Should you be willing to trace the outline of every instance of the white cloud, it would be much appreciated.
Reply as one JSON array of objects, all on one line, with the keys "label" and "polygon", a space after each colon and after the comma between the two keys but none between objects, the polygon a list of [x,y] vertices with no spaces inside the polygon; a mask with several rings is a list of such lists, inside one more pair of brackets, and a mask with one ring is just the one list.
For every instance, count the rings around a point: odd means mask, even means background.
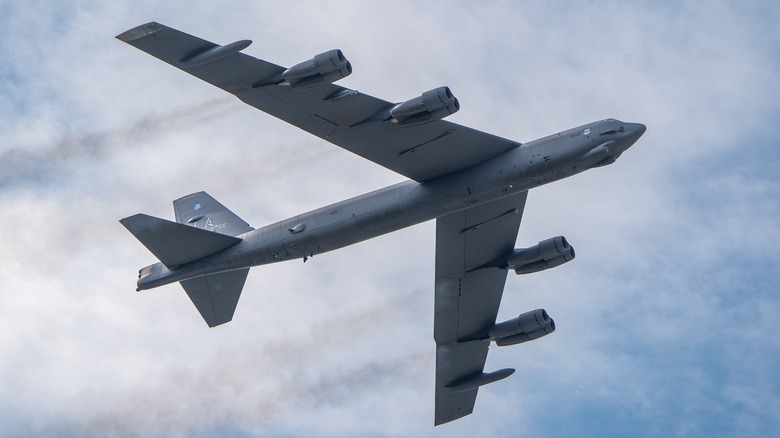
[{"label": "white cloud", "polygon": [[[0,409],[0,430],[9,435],[231,435],[235,436],[496,435],[733,435],[780,430],[777,418],[780,349],[773,329],[780,302],[777,298],[778,182],[774,169],[778,101],[772,94],[778,63],[778,8],[768,4],[716,2],[672,5],[575,2],[564,7],[543,2],[511,2],[383,5],[356,3],[167,3],[133,2],[99,3],[9,2],[3,5],[0,80],[0,202],[6,224],[0,232]],[[335,46],[343,49],[356,70],[344,85],[396,101],[440,85],[450,85],[463,107],[451,120],[521,141],[608,116],[648,124],[648,133],[615,164],[531,192],[518,245],[564,233],[577,249],[578,259],[554,271],[508,279],[500,317],[508,319],[529,308],[546,307],[559,325],[556,334],[525,346],[492,350],[487,367],[517,367],[514,377],[481,389],[474,416],[433,429],[433,223],[424,224],[310,260],[252,270],[234,322],[210,331],[176,284],[145,293],[133,293],[136,270],[154,259],[117,221],[137,211],[171,219],[170,201],[204,188],[257,227],[401,180],[398,176],[225,97],[223,93],[112,38],[116,34],[153,19],[221,43],[246,38],[255,40],[246,52],[287,66]]]}]

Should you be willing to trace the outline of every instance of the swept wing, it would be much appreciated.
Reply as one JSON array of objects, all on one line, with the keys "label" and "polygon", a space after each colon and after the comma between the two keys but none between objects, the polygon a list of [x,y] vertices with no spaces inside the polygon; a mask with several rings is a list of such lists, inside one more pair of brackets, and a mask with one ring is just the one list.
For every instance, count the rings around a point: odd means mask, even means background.
[{"label": "swept wing", "polygon": [[233,94],[246,103],[365,158],[417,181],[424,181],[477,164],[520,145],[518,143],[443,120],[435,120],[409,126],[388,122],[389,113],[397,104],[330,83],[325,83],[311,87],[294,87],[284,83],[283,78],[286,68],[239,52],[251,42],[241,41],[222,46],[151,21],[123,33],[117,38],[190,74]]},{"label": "swept wing", "polygon": [[478,386],[508,376],[512,370],[501,370],[492,381],[484,370],[489,344],[488,331],[495,324],[508,270],[495,267],[483,267],[513,251],[528,192],[522,192],[517,194],[439,218],[436,224],[435,295],[434,337],[437,345],[436,366],[435,424],[439,425],[459,418],[471,413],[477,396]]}]

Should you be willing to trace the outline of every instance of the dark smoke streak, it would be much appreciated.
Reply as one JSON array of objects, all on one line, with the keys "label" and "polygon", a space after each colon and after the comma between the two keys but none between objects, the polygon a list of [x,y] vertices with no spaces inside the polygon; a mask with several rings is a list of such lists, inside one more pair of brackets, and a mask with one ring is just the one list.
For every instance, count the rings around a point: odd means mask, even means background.
[{"label": "dark smoke streak", "polygon": [[13,148],[0,155],[0,191],[13,188],[51,185],[70,174],[78,166],[99,161],[124,150],[130,145],[139,143],[164,133],[190,126],[196,123],[225,116],[239,109],[240,105],[230,105],[235,101],[228,97],[208,101],[198,105],[177,110],[162,114],[149,114],[127,127],[113,129],[100,132],[90,132],[64,136],[47,146],[32,150],[19,147]]}]

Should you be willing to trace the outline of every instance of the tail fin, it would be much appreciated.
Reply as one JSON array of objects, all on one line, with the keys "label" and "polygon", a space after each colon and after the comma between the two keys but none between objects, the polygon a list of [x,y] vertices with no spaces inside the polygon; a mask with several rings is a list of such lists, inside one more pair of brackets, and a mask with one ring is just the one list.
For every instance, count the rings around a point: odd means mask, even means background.
[{"label": "tail fin", "polygon": [[[119,221],[169,269],[174,269],[179,266],[198,260],[224,250],[238,243],[243,239],[236,237],[254,229],[249,225],[205,192],[198,192],[173,201],[177,223],[141,214],[125,218]],[[250,268],[240,270],[221,272],[188,279],[180,281],[182,286],[210,328],[231,321]]]},{"label": "tail fin", "polygon": [[177,222],[183,224],[191,225],[194,227],[227,235],[236,236],[243,234],[254,229],[247,223],[205,192],[199,192],[179,198],[173,202]]},{"label": "tail fin", "polygon": [[217,273],[180,281],[182,286],[208,325],[212,327],[231,321],[248,274],[249,268],[239,270]]}]

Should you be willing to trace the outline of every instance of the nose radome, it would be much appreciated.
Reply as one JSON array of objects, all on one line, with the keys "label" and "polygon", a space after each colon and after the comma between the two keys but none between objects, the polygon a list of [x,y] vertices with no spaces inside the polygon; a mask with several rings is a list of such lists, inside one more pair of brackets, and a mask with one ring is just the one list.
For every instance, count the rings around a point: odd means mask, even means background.
[{"label": "nose radome", "polygon": [[637,138],[641,137],[645,132],[647,127],[643,124],[639,123],[631,123],[630,125],[631,131],[635,132],[636,138]]},{"label": "nose radome", "polygon": [[625,126],[626,139],[632,144],[638,140],[646,131],[646,125],[639,123],[626,123]]}]

